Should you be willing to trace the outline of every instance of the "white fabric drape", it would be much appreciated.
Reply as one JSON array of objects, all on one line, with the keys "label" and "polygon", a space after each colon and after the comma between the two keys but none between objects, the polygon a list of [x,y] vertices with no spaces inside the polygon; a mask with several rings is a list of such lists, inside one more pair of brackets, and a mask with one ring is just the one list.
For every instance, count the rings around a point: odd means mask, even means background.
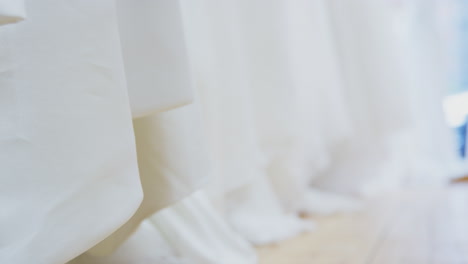
[{"label": "white fabric drape", "polygon": [[123,264],[144,263],[191,264],[222,264],[239,263],[252,264],[256,263],[256,256],[253,248],[227,225],[222,217],[218,215],[206,194],[202,191],[198,191],[171,206],[153,215],[149,220],[143,221],[138,230],[112,254],[105,256],[97,256],[86,253],[68,263],[71,264]]},{"label": "white fabric drape", "polygon": [[159,210],[176,202],[199,188],[207,173],[207,156],[204,150],[204,141],[196,106],[190,106],[167,112],[161,112],[189,103],[192,98],[188,59],[186,55],[185,40],[182,26],[181,11],[178,1],[166,0],[136,2],[125,0],[117,1],[117,13],[128,89],[133,118],[133,125],[136,141],[138,164],[144,195],[143,201],[134,216],[123,226],[88,252],[89,254],[100,255],[110,254],[127,239],[143,220]]},{"label": "white fabric drape", "polygon": [[343,75],[345,96],[351,121],[354,129],[352,139],[340,145],[335,154],[333,166],[315,183],[324,188],[341,192],[361,193],[364,184],[370,180],[379,177],[388,160],[388,143],[394,135],[408,124],[407,111],[408,103],[403,95],[406,83],[399,52],[398,46],[394,45],[392,26],[388,11],[382,1],[364,1],[349,2],[337,0],[327,2],[337,45],[337,51]]},{"label": "white fabric drape", "polygon": [[89,253],[96,255],[106,255],[114,251],[138,226],[142,221],[156,212],[182,199],[201,187],[209,173],[208,161],[204,143],[205,139],[201,133],[201,129],[196,107],[193,105],[133,120],[134,127],[140,176],[144,194],[144,199],[134,216],[122,227],[92,249]]},{"label": "white fabric drape", "polygon": [[122,45],[122,52],[125,64],[125,70],[133,118],[142,117],[154,113],[188,104],[192,99],[192,95],[189,71],[179,1],[163,0],[144,0],[135,2],[130,0],[116,0],[120,36]]},{"label": "white fabric drape", "polygon": [[169,244],[173,246],[180,255],[194,264],[235,264],[239,263],[252,264],[256,263],[256,255],[253,247],[238,234],[233,231],[224,220],[216,211],[206,193],[202,191],[198,191],[187,198],[169,208],[165,209],[151,217],[151,221],[165,236]]},{"label": "white fabric drape", "polygon": [[[288,123],[275,123],[277,127],[290,126],[289,132],[282,135],[283,143],[276,146],[276,154],[272,155],[268,171],[277,192],[286,207],[290,209],[308,213],[319,211],[323,212],[324,205],[334,207],[350,207],[350,203],[337,203],[341,198],[328,195],[322,197],[323,192],[313,189],[309,186],[319,173],[331,165],[331,156],[337,145],[352,136],[352,128],[348,113],[347,104],[344,99],[342,74],[340,68],[328,11],[324,1],[303,1],[297,0],[286,3],[281,1],[280,12],[274,20],[282,20],[278,38],[284,39],[283,51],[286,62],[281,72],[289,72],[289,80],[276,88],[290,94]],[[269,107],[259,112],[258,119],[261,120],[271,113],[283,111],[271,102]],[[263,137],[271,133],[272,127],[262,127]],[[272,145],[266,142],[264,150],[271,153]],[[318,194],[322,198],[314,202]],[[260,103],[260,108],[266,105]],[[269,96],[263,100],[270,100]],[[276,142],[282,137],[277,137]],[[279,83],[273,80],[272,83]]]},{"label": "white fabric drape", "polygon": [[26,9],[24,0],[0,0],[0,25],[4,25],[14,23],[20,22],[26,18]]},{"label": "white fabric drape", "polygon": [[[279,240],[309,229],[309,224],[301,220],[295,214],[287,214],[278,201],[265,170],[266,153],[262,151],[256,116],[256,106],[262,103],[273,104],[267,100],[258,103],[254,93],[260,93],[255,86],[262,84],[261,89],[267,89],[268,85],[275,82],[268,79],[263,78],[267,71],[257,78],[258,82],[266,81],[270,83],[255,83],[251,65],[256,62],[255,71],[264,66],[283,68],[282,61],[271,58],[271,64],[261,60],[269,55],[277,56],[271,52],[265,52],[250,61],[254,49],[265,42],[248,42],[248,37],[255,32],[247,31],[248,25],[257,28],[253,23],[255,10],[260,7],[261,2],[252,2],[256,8],[249,9],[248,2],[216,1],[206,0],[202,6],[195,2],[184,2],[184,11],[188,36],[189,50],[193,63],[196,87],[200,94],[200,100],[211,149],[214,179],[208,186],[209,192],[233,227],[254,243],[261,244]],[[273,228],[265,229],[265,219]],[[281,100],[281,95],[274,94],[274,98]],[[280,37],[274,34],[261,41],[268,41],[271,36]],[[285,85],[278,84],[279,90]],[[269,92],[265,97],[270,98]],[[276,17],[271,13],[272,19]]]},{"label": "white fabric drape", "polygon": [[115,10],[113,1],[80,1],[35,0],[27,2],[28,19],[20,23],[0,28],[1,77],[0,102],[0,205],[1,209],[0,220],[0,263],[63,263],[84,251],[104,238],[128,220],[135,211],[142,198],[138,172],[134,140],[124,74]]},{"label": "white fabric drape", "polygon": [[[439,1],[415,0],[400,2],[365,0],[198,0],[186,1],[164,0],[68,0],[37,0],[13,1],[0,0],[0,24],[11,24],[0,27],[0,237],[0,263],[77,264],[136,263],[253,264],[257,261],[252,244],[269,244],[315,228],[311,221],[301,218],[300,214],[327,214],[360,209],[360,196],[400,186],[414,175],[448,175],[457,162],[450,136],[442,115],[441,98],[453,78],[449,65],[454,65],[453,55],[442,51],[450,48],[454,39],[440,37],[444,30],[437,15]],[[429,162],[431,167],[419,167]]]}]

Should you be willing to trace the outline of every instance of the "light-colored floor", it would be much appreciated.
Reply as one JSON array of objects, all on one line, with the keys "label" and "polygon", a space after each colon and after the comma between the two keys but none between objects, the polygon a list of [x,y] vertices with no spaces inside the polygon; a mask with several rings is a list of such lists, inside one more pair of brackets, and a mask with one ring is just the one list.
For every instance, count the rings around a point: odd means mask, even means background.
[{"label": "light-colored floor", "polygon": [[461,184],[444,189],[409,190],[374,198],[362,212],[325,217],[315,218],[317,225],[315,232],[307,233],[279,244],[259,248],[260,264],[267,264],[468,264],[468,186]]}]

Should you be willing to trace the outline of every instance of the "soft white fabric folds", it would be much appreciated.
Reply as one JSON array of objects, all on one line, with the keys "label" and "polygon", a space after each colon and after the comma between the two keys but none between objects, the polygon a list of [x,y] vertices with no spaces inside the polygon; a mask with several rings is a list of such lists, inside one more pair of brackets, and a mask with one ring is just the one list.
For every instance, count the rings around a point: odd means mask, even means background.
[{"label": "soft white fabric folds", "polygon": [[204,191],[198,191],[169,208],[165,209],[151,217],[151,221],[160,231],[166,238],[169,244],[182,256],[193,264],[252,264],[257,263],[256,253],[253,247],[238,234],[233,231],[216,211],[213,206],[210,200]]},{"label": "soft white fabric folds", "polygon": [[192,264],[193,262],[179,257],[163,235],[158,229],[147,220],[142,222],[138,229],[114,252],[112,254],[105,256],[95,256],[88,254],[84,254],[66,264],[151,264],[155,263],[170,264]]},{"label": "soft white fabric folds", "polygon": [[[277,2],[262,11],[262,20],[256,21],[255,16],[262,5],[262,1],[238,1],[240,2],[204,0],[202,6],[197,2],[184,2],[183,6],[186,28],[188,33],[187,40],[195,75],[195,82],[200,98],[211,154],[211,163],[214,169],[214,180],[209,184],[208,191],[233,227],[252,242],[262,244],[280,240],[311,228],[308,222],[300,220],[294,213],[288,214],[283,210],[267,176],[266,161],[270,162],[269,153],[262,148],[264,141],[274,140],[273,147],[277,152],[278,134],[282,136],[284,130],[289,131],[293,128],[282,122],[288,121],[289,105],[284,104],[289,98],[281,97],[291,91],[285,90],[287,77],[280,71],[286,68],[283,54],[276,54],[278,43],[273,42],[281,36],[276,32],[275,24],[268,27],[268,23],[275,20],[278,9]],[[272,128],[271,134],[263,134],[259,138],[258,131],[260,127],[264,129]],[[256,111],[264,110],[265,120],[257,119]],[[265,229],[265,218],[275,228]],[[274,108],[276,112],[265,113]],[[263,98],[254,97],[263,93]],[[259,30],[265,30],[261,35]]]},{"label": "soft white fabric folds", "polygon": [[2,25],[14,23],[24,20],[26,17],[26,9],[24,0],[0,0],[0,25]]},{"label": "soft white fabric folds", "polygon": [[136,213],[126,224],[88,252],[95,255],[103,255],[110,254],[128,238],[137,228],[142,221],[156,212],[181,200],[199,188],[206,181],[209,171],[205,140],[202,133],[200,120],[197,115],[196,104],[134,120],[134,126],[136,141],[139,170],[144,193],[144,199]]},{"label": "soft white fabric folds", "polygon": [[127,81],[133,117],[139,117],[191,103],[192,94],[188,69],[188,65],[179,1],[169,0],[141,0],[137,1],[127,0],[117,0],[117,12]]},{"label": "soft white fabric folds", "polygon": [[435,34],[434,1],[413,0],[402,15],[405,30],[395,35],[390,6],[385,1],[363,0],[194,0],[188,1],[168,0],[43,0],[11,1],[0,0],[0,24],[14,23],[25,17],[25,5],[28,12],[28,20],[0,28],[0,264],[60,264],[75,258],[71,263],[134,263],[156,262],[206,264],[254,264],[257,258],[251,244],[273,243],[314,228],[313,223],[300,217],[299,213],[324,214],[357,209],[359,203],[343,194],[368,194],[399,183],[414,161],[438,160],[434,167],[445,173],[453,160],[448,132],[437,105],[450,78],[438,65],[448,63],[448,54],[436,54],[445,43]]},{"label": "soft white fabric folds", "polygon": [[208,164],[198,108],[193,105],[165,112],[164,111],[190,103],[192,96],[189,68],[182,25],[181,12],[178,1],[168,0],[146,0],[142,1],[118,0],[117,5],[117,13],[128,88],[133,118],[133,126],[136,138],[138,162],[144,194],[144,199],[135,215],[123,226],[87,253],[97,255],[108,255],[124,242],[143,220],[159,210],[176,202],[198,189],[208,173]]},{"label": "soft white fabric folds", "polygon": [[95,1],[89,0],[32,0],[27,2],[29,16],[27,21],[0,29],[0,87],[0,209],[0,263],[29,264],[33,262],[39,264],[63,263],[84,251],[107,236],[131,217],[142,198],[130,112],[127,94],[114,4],[112,0]]}]

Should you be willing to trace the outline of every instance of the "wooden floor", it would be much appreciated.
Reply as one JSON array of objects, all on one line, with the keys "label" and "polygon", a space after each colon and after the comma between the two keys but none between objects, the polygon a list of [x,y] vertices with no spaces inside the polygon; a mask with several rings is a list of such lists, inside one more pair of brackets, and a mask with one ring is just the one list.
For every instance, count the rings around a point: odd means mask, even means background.
[{"label": "wooden floor", "polygon": [[350,214],[316,218],[317,228],[315,232],[308,233],[276,245],[259,248],[260,264],[267,264],[468,264],[468,186],[460,184],[441,190],[435,189],[413,190],[390,194],[373,199],[361,212]]}]

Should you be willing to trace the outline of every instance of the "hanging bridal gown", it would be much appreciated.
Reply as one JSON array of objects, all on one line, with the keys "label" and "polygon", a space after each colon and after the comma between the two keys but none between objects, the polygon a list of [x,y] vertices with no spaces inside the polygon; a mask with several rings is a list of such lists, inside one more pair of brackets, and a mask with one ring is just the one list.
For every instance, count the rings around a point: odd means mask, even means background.
[{"label": "hanging bridal gown", "polygon": [[192,67],[194,74],[195,86],[199,94],[200,103],[203,113],[203,119],[211,148],[212,167],[217,172],[211,182],[217,188],[212,188],[213,194],[223,194],[244,184],[256,175],[255,166],[263,161],[259,151],[255,149],[256,137],[253,122],[251,115],[252,104],[243,67],[244,55],[240,49],[241,43],[238,35],[237,24],[232,22],[235,10],[230,7],[230,1],[219,1],[205,0],[203,1],[183,1],[184,19]]},{"label": "hanging bridal gown", "polygon": [[[134,119],[134,126],[137,146],[138,160],[145,197],[140,208],[131,220],[111,236],[90,251],[78,258],[76,263],[113,263],[112,260],[130,264],[136,261],[144,261],[169,259],[176,263],[180,262],[176,255],[189,259],[191,263],[207,264],[234,263],[255,263],[255,254],[250,245],[231,230],[211,207],[208,200],[200,194],[187,196],[201,185],[212,172],[207,165],[207,154],[204,150],[205,142],[197,113],[199,105],[197,100],[195,104]],[[139,93],[147,98],[152,96],[144,89],[165,89],[169,87],[177,91],[188,83],[183,81],[186,71],[180,71],[187,65],[182,55],[184,51],[180,45],[172,45],[175,39],[181,41],[180,36],[167,30],[152,31],[154,37],[159,38],[148,51],[161,52],[175,51],[160,57],[168,60],[148,61],[146,66],[156,68],[166,64],[171,65],[170,74],[180,78],[171,80],[164,76],[155,76],[156,72],[152,72],[147,76],[141,76],[141,72],[134,78],[154,78],[149,82],[129,82],[129,89],[140,89]],[[123,242],[142,220],[164,207],[168,207],[154,216],[153,231],[145,237],[138,236],[138,232],[130,237],[128,242]],[[165,19],[164,27],[168,27],[168,21],[173,21],[179,17],[169,7],[177,7],[174,1],[159,1],[160,20]],[[178,254],[160,248],[162,243],[171,244]],[[156,1],[150,1],[145,5],[138,5],[150,11]],[[143,250],[129,251],[129,244],[133,247],[141,246]],[[157,111],[157,100],[153,100],[151,108]],[[126,67],[127,75],[138,71],[128,72],[130,67]],[[135,63],[132,69],[138,69],[139,64]],[[132,106],[139,101],[133,99]],[[124,59],[127,53],[124,45]],[[178,199],[182,201],[173,206]],[[170,98],[188,98],[171,96]],[[132,100],[132,91],[129,96]],[[121,247],[114,251],[117,246]]]},{"label": "hanging bridal gown", "polygon": [[[254,114],[252,90],[245,51],[245,37],[242,32],[240,10],[237,2],[207,0],[202,3],[191,1],[184,2],[183,8],[188,36],[189,50],[195,71],[196,87],[200,94],[200,100],[212,155],[211,163],[214,167],[214,179],[209,186],[209,194],[234,228],[251,241],[255,243],[265,243],[279,240],[307,229],[309,225],[291,214],[285,214],[276,197],[265,172],[264,155],[259,147]],[[272,227],[266,230],[265,221]]]},{"label": "hanging bridal gown", "polygon": [[[197,126],[201,123],[192,115],[197,112],[196,104],[153,115],[152,123],[146,123],[145,130],[136,129],[137,147],[139,155],[140,172],[142,176],[150,173],[151,177],[142,178],[145,194],[148,193],[149,200],[146,205],[144,200],[145,211],[141,210],[123,228],[135,221],[137,229],[141,220],[147,218],[148,208],[159,209],[163,207],[168,207],[152,216],[152,230],[140,226],[135,234],[130,235],[127,242],[123,241],[128,236],[122,237],[122,242],[111,236],[106,243],[121,242],[113,244],[118,248],[109,254],[96,254],[96,248],[74,260],[71,264],[97,264],[116,263],[126,264],[141,263],[160,263],[158,261],[167,261],[161,263],[187,263],[179,258],[185,259],[192,264],[255,263],[255,252],[247,242],[227,226],[219,214],[215,211],[207,197],[201,191],[183,198],[179,194],[187,194],[205,178],[199,176],[208,176],[211,172],[206,163],[207,154],[203,152],[204,138],[199,136]],[[147,145],[148,142],[159,142],[156,146]],[[146,232],[145,236],[140,235],[142,228]],[[164,204],[171,199],[171,205]],[[174,250],[166,250],[167,246]]]},{"label": "hanging bridal gown", "polygon": [[[271,86],[276,87],[277,91],[289,91],[292,95],[290,101],[291,113],[289,119],[289,124],[279,120],[271,125],[278,127],[289,126],[293,128],[289,133],[290,143],[276,146],[277,157],[272,158],[269,172],[276,189],[286,207],[304,213],[330,213],[336,211],[356,209],[356,203],[349,198],[345,199],[336,195],[328,194],[310,186],[314,178],[331,164],[330,156],[336,145],[351,137],[352,130],[342,89],[343,84],[325,2],[318,0],[311,1],[296,0],[283,3],[281,10],[277,15],[276,21],[283,19],[283,24],[275,25],[279,29],[277,33],[284,43],[283,47],[279,47],[263,56],[269,57],[282,51],[287,60],[282,64],[277,62],[278,68],[272,76],[277,76],[281,73],[290,72],[290,80],[282,84],[265,74],[262,79],[270,79],[271,83],[261,91],[259,98],[270,101],[273,96]],[[264,107],[259,116],[259,120],[267,119],[269,115],[275,116],[274,111],[285,111],[278,107],[279,102],[265,108],[266,104],[258,104],[258,108]],[[272,128],[263,127],[263,139],[271,135]],[[272,96],[262,98],[261,94],[268,91]],[[277,96],[283,101],[285,97]],[[289,136],[285,132],[283,138]],[[264,145],[272,145],[266,141]]]},{"label": "hanging bridal gown", "polygon": [[136,213],[126,224],[87,253],[94,255],[107,255],[116,249],[138,226],[142,221],[156,212],[182,199],[196,190],[205,182],[208,170],[207,155],[204,149],[204,138],[200,129],[200,124],[196,114],[198,109],[191,105],[134,120],[134,124],[140,175],[145,197],[140,207]]},{"label": "hanging bridal gown", "polygon": [[407,85],[400,51],[394,41],[395,36],[392,30],[390,17],[387,12],[388,10],[382,1],[360,0],[352,3],[347,1],[335,0],[327,2],[331,20],[344,81],[344,94],[353,126],[354,135],[351,140],[340,145],[336,150],[333,157],[334,161],[330,169],[314,183],[323,188],[334,191],[350,193],[372,192],[365,186],[371,181],[375,187],[380,180],[387,177],[402,177],[396,172],[389,173],[389,166],[395,169],[401,167],[391,165],[390,148],[393,137],[400,131],[408,125],[408,102],[404,93]]},{"label": "hanging bridal gown", "polygon": [[207,154],[204,150],[205,142],[197,107],[192,105],[174,109],[192,101],[191,84],[179,3],[173,0],[148,0],[140,1],[118,0],[117,10],[122,48],[130,100],[132,111],[140,175],[144,193],[144,198],[140,207],[133,217],[123,226],[88,252],[88,254],[101,255],[109,254],[125,241],[144,219],[158,211],[182,199],[199,188],[204,181],[208,170]]},{"label": "hanging bridal gown", "polygon": [[25,19],[26,17],[26,11],[25,4],[24,0],[1,0],[0,3],[0,25],[10,24],[12,23],[16,23]]},{"label": "hanging bridal gown", "polygon": [[0,263],[17,264],[47,264],[64,263],[99,242],[128,220],[139,206],[142,196],[137,164],[130,109],[128,102],[114,2],[110,0],[97,1],[79,0],[64,1],[54,0],[27,0],[28,19],[20,23],[0,27],[0,87],[0,215]]}]

